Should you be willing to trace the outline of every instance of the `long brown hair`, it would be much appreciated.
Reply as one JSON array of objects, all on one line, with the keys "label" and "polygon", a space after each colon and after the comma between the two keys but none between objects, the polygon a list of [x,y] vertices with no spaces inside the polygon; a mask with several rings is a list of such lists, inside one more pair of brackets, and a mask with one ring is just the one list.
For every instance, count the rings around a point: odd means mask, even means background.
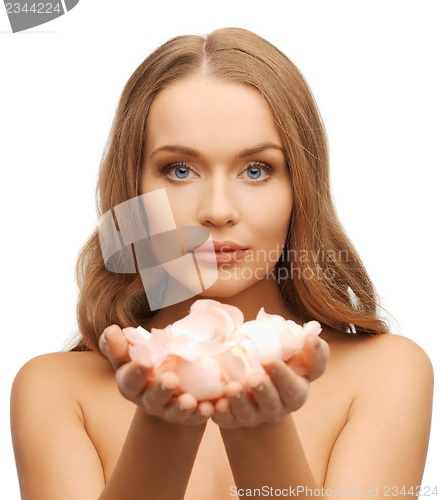
[{"label": "long brown hair", "polygon": [[[96,191],[98,216],[120,203],[140,194],[140,180],[149,110],[155,96],[166,86],[198,73],[226,81],[250,85],[259,90],[270,106],[281,137],[294,191],[292,218],[284,254],[276,266],[283,300],[304,321],[315,319],[332,328],[345,332],[386,333],[389,327],[378,317],[378,303],[372,283],[355,249],[345,234],[337,217],[330,194],[328,156],[325,131],[316,105],[306,82],[294,64],[277,48],[254,33],[239,28],[224,28],[206,36],[182,36],[171,39],[146,58],[131,76],[122,92],[107,145],[102,159]],[[77,307],[77,320],[81,337],[75,349],[98,350],[98,339],[104,328],[113,323],[123,326],[137,326],[152,316],[139,275],[110,273],[104,266],[98,235],[96,230],[82,249],[77,264],[77,280],[80,290]]]}]

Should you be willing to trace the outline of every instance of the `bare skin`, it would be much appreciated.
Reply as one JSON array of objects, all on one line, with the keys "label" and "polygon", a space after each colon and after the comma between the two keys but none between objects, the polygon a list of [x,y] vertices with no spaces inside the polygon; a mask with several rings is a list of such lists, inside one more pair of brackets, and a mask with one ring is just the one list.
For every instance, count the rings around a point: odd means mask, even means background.
[{"label": "bare skin", "polygon": [[[191,394],[178,394],[179,381],[175,373],[162,373],[149,382],[152,366],[148,359],[130,361],[120,325],[112,325],[99,340],[102,353],[57,353],[38,357],[23,366],[15,380],[12,393],[12,432],[23,499],[66,500],[152,499],[223,500],[239,494],[245,498],[253,488],[326,487],[335,494],[338,488],[357,490],[344,498],[367,498],[369,488],[379,487],[378,498],[385,498],[387,486],[413,488],[421,482],[429,435],[433,382],[432,367],[426,354],[413,342],[395,335],[354,336],[325,329],[319,341],[307,337],[304,351],[286,364],[268,359],[265,376],[250,374],[246,388],[235,382],[228,385],[225,397],[215,402],[197,402]],[[233,264],[238,273],[232,280],[227,266],[220,269],[218,281],[197,298],[211,297],[240,307],[247,319],[253,319],[261,306],[268,312],[299,321],[281,299],[275,279],[261,278],[259,271],[267,262],[263,255],[282,251],[292,207],[292,187],[280,139],[269,107],[258,92],[245,86],[197,78],[170,85],[155,100],[150,111],[142,183],[143,193],[165,188],[178,225],[206,226],[215,241],[232,240],[245,247],[252,260]],[[146,327],[163,327],[187,314],[191,300],[162,309]],[[248,398],[248,387],[254,392],[254,401]],[[252,271],[250,278],[243,273],[244,267]]]},{"label": "bare skin", "polygon": [[[353,337],[329,332],[324,334],[332,352],[325,375],[312,382],[306,403],[292,415],[305,454],[318,487],[365,489],[378,485],[383,489],[386,485],[411,486],[419,484],[421,480],[429,431],[432,390],[432,368],[424,352],[412,342],[402,337],[392,335]],[[96,353],[56,353],[35,358],[21,369],[14,384],[12,404],[14,443],[19,463],[19,475],[24,498],[56,499],[63,491],[63,498],[97,499],[117,462],[137,407],[121,395],[116,386],[114,370],[104,357]],[[230,488],[235,484],[219,427],[208,419],[190,477],[185,497],[190,500],[230,498]],[[163,469],[160,479],[165,484],[172,476],[171,469]],[[191,432],[201,426],[186,426]]]}]

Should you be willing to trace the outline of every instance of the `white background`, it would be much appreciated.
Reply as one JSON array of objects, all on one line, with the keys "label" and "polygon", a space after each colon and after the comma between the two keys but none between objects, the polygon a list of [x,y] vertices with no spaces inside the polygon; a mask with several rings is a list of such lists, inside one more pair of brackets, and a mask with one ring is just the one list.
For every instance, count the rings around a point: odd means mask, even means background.
[{"label": "white background", "polygon": [[[1,275],[2,359],[0,379],[0,477],[8,499],[18,499],[19,493],[9,432],[9,393],[13,378],[20,366],[33,356],[60,349],[75,329],[75,301],[77,293],[73,271],[78,251],[96,225],[94,192],[97,169],[120,92],[133,70],[153,49],[176,34],[204,34],[218,27],[233,26],[251,29],[274,43],[296,63],[310,84],[326,124],[330,145],[333,191],[341,221],[362,256],[386,308],[394,317],[392,331],[412,339],[425,349],[437,370],[440,365],[438,348],[439,270],[439,135],[440,99],[438,6],[436,1],[273,1],[223,0],[219,2],[184,1],[146,2],[142,0],[82,0],[69,14],[27,32],[12,34],[4,8],[0,6],[0,103]],[[424,486],[440,486],[438,471],[440,434],[438,397],[437,393]]]}]

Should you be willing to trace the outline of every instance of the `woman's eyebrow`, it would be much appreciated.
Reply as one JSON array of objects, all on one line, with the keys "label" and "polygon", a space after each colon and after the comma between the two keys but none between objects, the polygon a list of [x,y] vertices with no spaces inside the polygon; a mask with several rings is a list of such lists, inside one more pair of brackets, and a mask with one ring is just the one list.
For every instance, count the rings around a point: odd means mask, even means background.
[{"label": "woman's eyebrow", "polygon": [[[187,156],[196,157],[204,157],[203,153],[196,149],[185,146],[179,145],[164,145],[154,150],[150,157],[150,159],[157,153],[161,151],[175,152],[183,154]],[[250,148],[243,149],[237,156],[238,158],[242,158],[250,156],[264,151],[268,149],[275,149],[280,151],[284,153],[282,146],[272,143],[267,142]]]},{"label": "woman's eyebrow", "polygon": [[268,149],[275,149],[280,151],[284,153],[282,146],[272,143],[264,143],[251,148],[248,148],[240,152],[238,155],[239,158],[247,157],[264,151]]},{"label": "woman's eyebrow", "polygon": [[195,149],[189,147],[178,145],[165,145],[158,148],[153,151],[150,157],[150,160],[157,153],[161,151],[175,152],[183,154],[187,156],[198,157],[199,157],[203,156],[201,152]]}]

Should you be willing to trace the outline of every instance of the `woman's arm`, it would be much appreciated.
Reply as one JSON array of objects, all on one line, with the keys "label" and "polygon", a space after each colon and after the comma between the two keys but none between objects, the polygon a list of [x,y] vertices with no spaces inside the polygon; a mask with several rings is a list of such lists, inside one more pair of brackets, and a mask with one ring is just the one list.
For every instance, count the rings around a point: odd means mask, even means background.
[{"label": "woman's arm", "polygon": [[299,485],[315,490],[318,486],[309,466],[293,421],[290,415],[275,423],[264,423],[254,427],[243,427],[235,429],[221,429],[221,433],[235,482],[238,489],[252,489],[256,488],[263,492],[263,487],[289,491],[290,488]]},{"label": "woman's arm", "polygon": [[11,399],[11,431],[22,500],[57,500],[61,498],[68,500],[96,500],[104,487],[104,475],[102,465],[96,450],[86,431],[83,413],[77,397],[74,396],[69,379],[76,371],[70,369],[70,359],[78,353],[59,353],[40,356],[27,362],[16,375],[12,388]]},{"label": "woman's arm", "polygon": [[[357,353],[352,362],[353,376],[357,370],[359,382],[348,420],[334,445],[328,465],[325,484],[317,484],[311,472],[292,418],[287,416],[277,423],[264,423],[254,426],[230,428],[223,427],[221,431],[235,480],[238,488],[260,488],[264,485],[275,488],[322,488],[334,497],[338,491],[345,490],[344,498],[367,498],[373,496],[384,498],[391,496],[404,499],[412,494],[416,496],[422,478],[428,443],[431,414],[433,379],[432,367],[425,353],[414,343],[402,337],[391,335],[384,335],[369,339],[369,348]],[[224,415],[224,422],[232,421],[231,413],[244,422],[251,414],[249,407],[252,402],[241,397],[238,404],[231,399],[229,404],[232,411]]]},{"label": "woman's arm", "polygon": [[191,426],[185,426],[171,423],[157,417],[152,417],[137,409],[123,449],[115,468],[108,482],[99,498],[100,500],[141,499],[149,498],[156,499],[182,499],[185,493],[199,445],[205,429],[205,425]]},{"label": "woman's arm", "polygon": [[418,487],[422,480],[428,445],[431,421],[433,388],[433,370],[429,358],[422,349],[409,339],[394,335],[381,335],[372,339],[361,366],[364,376],[360,378],[358,389],[350,409],[348,420],[334,445],[328,466],[325,486],[335,491],[341,485],[350,488],[358,488],[366,498],[369,490],[377,490],[377,499],[390,497],[407,499],[417,495]]},{"label": "woman's arm", "polygon": [[[102,360],[94,353],[58,353],[38,357],[27,363],[16,376],[12,389],[11,408],[12,433],[22,499],[85,500],[135,498],[143,499],[147,493],[153,498],[183,498],[197,451],[204,432],[208,416],[203,416],[197,407],[192,406],[191,398],[173,398],[173,388],[176,383],[172,374],[164,374],[152,383],[149,391],[144,391],[149,367],[138,362],[126,363],[118,369],[118,384],[134,400],[140,392],[146,405],[158,412],[160,407],[170,421],[145,414],[142,410],[137,410],[122,451],[114,470],[108,480],[105,476],[101,459],[87,431],[87,424],[81,405],[79,396],[90,387],[102,383],[102,377],[95,378],[95,366],[102,366]],[[170,422],[180,420],[192,421],[193,426]],[[108,437],[112,440],[112,429],[108,428]]]},{"label": "woman's arm", "polygon": [[122,451],[115,468],[99,499],[108,500],[156,498],[173,499],[180,499],[184,497],[199,445],[204,433],[207,421],[213,410],[210,404],[198,405],[195,399],[187,393],[174,398],[174,392],[180,382],[174,373],[162,373],[149,380],[153,366],[149,359],[130,361],[127,348],[128,345],[119,327],[114,325],[108,328],[100,340],[100,347],[116,369],[116,376],[120,392],[127,398],[138,405],[135,415]]},{"label": "woman's arm", "polygon": [[267,377],[251,375],[247,383],[253,390],[253,401],[248,397],[246,389],[235,383],[229,385],[227,392],[228,398],[217,403],[213,419],[220,425],[222,437],[236,484],[238,489],[260,489],[267,487],[288,491],[291,486],[300,485],[314,489],[318,486],[309,466],[291,414],[302,406],[307,399],[309,382],[319,377],[324,371],[327,363],[329,351],[327,343],[313,336],[307,336],[304,345],[304,351],[289,362],[289,366],[280,360],[273,361],[266,365]]}]

